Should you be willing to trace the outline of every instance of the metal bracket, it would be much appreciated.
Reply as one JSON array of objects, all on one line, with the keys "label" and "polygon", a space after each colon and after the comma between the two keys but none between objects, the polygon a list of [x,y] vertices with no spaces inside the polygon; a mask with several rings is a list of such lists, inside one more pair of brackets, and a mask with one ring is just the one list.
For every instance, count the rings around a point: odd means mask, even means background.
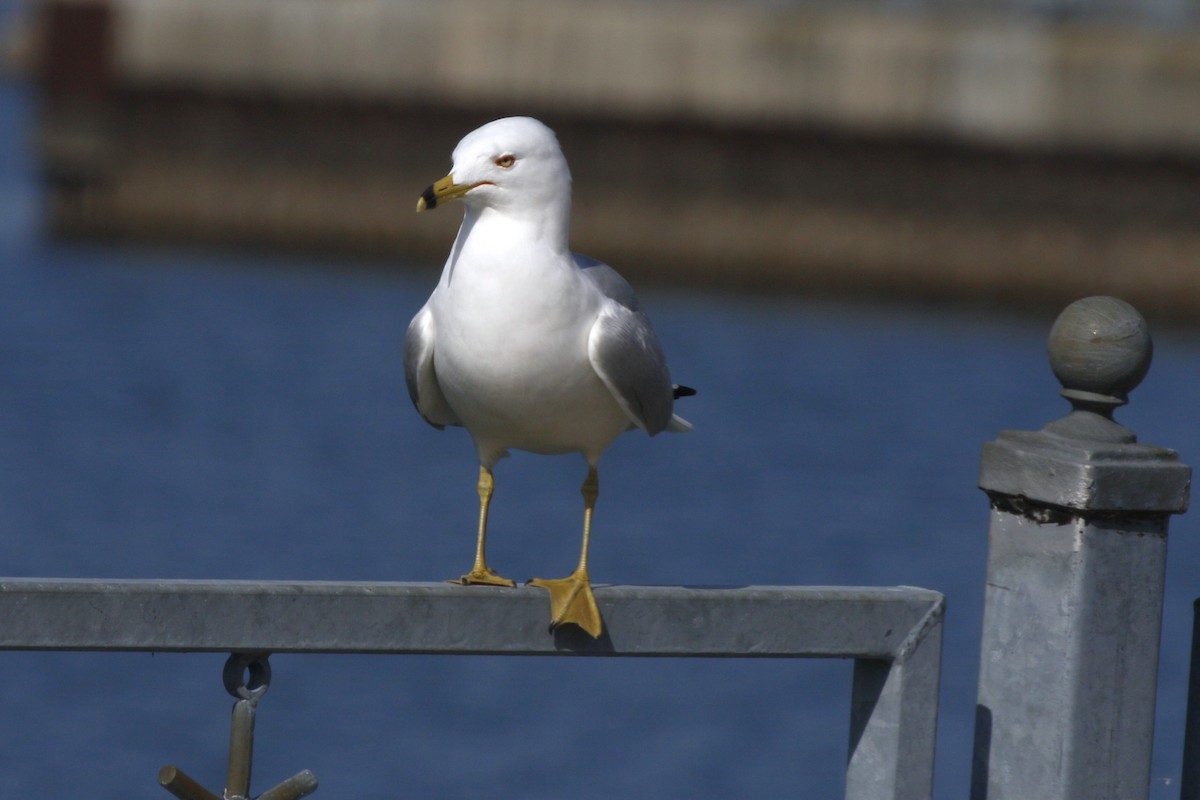
[{"label": "metal bracket", "polygon": [[[269,687],[271,673],[267,654],[252,654],[234,653],[227,659],[223,672],[223,682],[226,689],[238,701],[233,705],[226,789],[221,797],[212,793],[173,765],[164,766],[159,772],[158,779],[160,785],[180,800],[248,800],[253,746],[253,732],[257,703]],[[316,776],[309,770],[304,770],[258,796],[257,800],[298,800],[314,792],[318,786]]]}]

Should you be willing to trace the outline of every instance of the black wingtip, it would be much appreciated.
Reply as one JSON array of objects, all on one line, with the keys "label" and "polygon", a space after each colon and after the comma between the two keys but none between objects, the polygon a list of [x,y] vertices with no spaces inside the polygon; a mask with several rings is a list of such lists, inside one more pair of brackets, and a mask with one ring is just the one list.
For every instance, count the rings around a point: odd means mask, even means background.
[{"label": "black wingtip", "polygon": [[673,398],[678,399],[682,397],[687,397],[696,395],[697,391],[691,387],[680,385],[675,385],[673,388]]}]

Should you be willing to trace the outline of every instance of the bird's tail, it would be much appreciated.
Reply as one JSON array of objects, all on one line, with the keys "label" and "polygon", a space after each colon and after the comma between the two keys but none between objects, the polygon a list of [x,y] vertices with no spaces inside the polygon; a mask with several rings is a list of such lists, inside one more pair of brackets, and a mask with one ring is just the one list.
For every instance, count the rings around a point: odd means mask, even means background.
[{"label": "bird's tail", "polygon": [[678,415],[673,415],[665,429],[668,432],[676,433],[689,432],[694,429],[692,424]]},{"label": "bird's tail", "polygon": [[[673,415],[666,427],[667,432],[688,432],[694,429],[692,424],[678,415]],[[676,399],[697,395],[696,389],[686,386],[676,384],[673,387],[673,398]]]}]

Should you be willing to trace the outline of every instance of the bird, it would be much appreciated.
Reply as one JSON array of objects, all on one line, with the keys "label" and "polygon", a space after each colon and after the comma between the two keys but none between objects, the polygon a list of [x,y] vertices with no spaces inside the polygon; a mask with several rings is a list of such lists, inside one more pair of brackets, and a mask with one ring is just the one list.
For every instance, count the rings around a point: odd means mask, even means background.
[{"label": "bird", "polygon": [[577,567],[564,579],[531,579],[527,584],[548,590],[551,603],[550,631],[571,623],[599,639],[604,625],[591,586],[587,563],[593,513],[599,493],[598,462],[605,451],[625,430],[640,429],[649,434],[690,431],[693,425],[673,413],[674,400],[696,391],[673,383],[660,342],[631,285],[606,263],[571,252],[568,244],[572,186],[571,174],[554,131],[532,117],[505,117],[486,124],[464,136],[453,150],[451,172],[425,189],[417,203],[418,213],[461,200],[465,213],[437,285],[406,331],[403,352],[406,385],[412,402],[425,421],[437,428],[463,426],[473,442],[479,459],[479,511],[475,557],[471,570],[451,583],[515,587],[515,581],[498,575],[486,562],[487,519],[495,485],[493,468],[512,449],[547,455],[580,453],[587,464],[581,549]]}]

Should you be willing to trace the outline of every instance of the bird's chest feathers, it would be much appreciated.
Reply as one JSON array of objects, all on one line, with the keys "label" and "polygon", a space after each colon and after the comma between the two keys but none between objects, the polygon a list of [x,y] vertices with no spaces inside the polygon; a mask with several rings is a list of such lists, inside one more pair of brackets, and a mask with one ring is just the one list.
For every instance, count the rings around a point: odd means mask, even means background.
[{"label": "bird's chest feathers", "polygon": [[560,264],[540,263],[538,259],[514,260],[496,252],[492,258],[470,258],[469,276],[460,260],[458,273],[439,288],[439,316],[454,320],[453,325],[439,325],[438,371],[451,393],[501,400],[507,396],[549,395],[576,390],[575,384],[595,381],[590,369],[580,369],[588,363],[587,338],[598,311],[598,299],[578,289],[582,277]]}]

